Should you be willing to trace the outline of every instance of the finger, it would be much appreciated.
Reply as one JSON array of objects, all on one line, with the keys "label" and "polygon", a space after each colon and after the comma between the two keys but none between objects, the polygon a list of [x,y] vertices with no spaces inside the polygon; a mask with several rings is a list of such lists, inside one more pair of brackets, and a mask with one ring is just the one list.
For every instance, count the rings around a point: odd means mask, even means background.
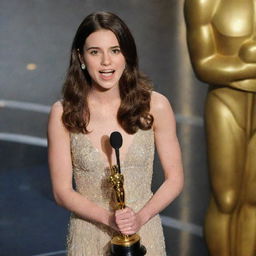
[{"label": "finger", "polygon": [[130,212],[130,209],[128,208],[123,208],[125,209],[120,209],[116,211],[115,210],[115,215],[118,216],[126,214]]},{"label": "finger", "polygon": [[136,233],[137,232],[136,229],[135,229],[131,227],[127,228],[120,229],[120,232],[125,235],[132,235]]},{"label": "finger", "polygon": [[118,228],[123,229],[130,229],[134,226],[133,223],[117,223]]},{"label": "finger", "polygon": [[126,219],[117,219],[116,222],[117,225],[122,226],[120,225],[127,226],[134,226],[136,224],[136,220],[133,218],[128,218]]},{"label": "finger", "polygon": [[134,221],[128,218],[124,219],[120,218],[122,219],[118,218],[117,218],[115,222],[119,224],[128,224],[132,225],[134,222]]},{"label": "finger", "polygon": [[136,221],[135,218],[130,218],[126,219],[118,219],[117,218],[116,223],[119,227],[121,226],[123,226],[127,227],[125,226],[130,226],[132,227],[136,225]]},{"label": "finger", "polygon": [[131,216],[135,215],[135,213],[132,209],[128,208],[126,209],[123,211],[122,211],[120,215],[127,215]]},{"label": "finger", "polygon": [[125,215],[120,215],[115,217],[115,221],[118,222],[127,222],[131,221],[129,222],[134,222],[135,218],[135,216],[128,214],[123,214]]}]

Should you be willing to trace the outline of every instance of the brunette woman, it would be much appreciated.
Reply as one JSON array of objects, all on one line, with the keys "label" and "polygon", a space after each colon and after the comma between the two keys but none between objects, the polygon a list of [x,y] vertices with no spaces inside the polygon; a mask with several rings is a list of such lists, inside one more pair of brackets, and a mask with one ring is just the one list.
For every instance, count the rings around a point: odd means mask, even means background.
[{"label": "brunette woman", "polygon": [[[168,100],[162,95],[152,91],[150,82],[139,72],[135,42],[129,30],[123,21],[117,15],[107,12],[96,12],[86,17],[77,30],[72,46],[70,63],[63,91],[63,99],[53,105],[50,115],[48,131],[49,149],[49,162],[54,196],[58,204],[66,208],[72,212],[70,221],[67,247],[68,255],[76,256],[109,255],[109,241],[118,232],[128,235],[138,233],[141,237],[142,243],[147,249],[147,256],[166,256],[163,232],[158,213],[171,203],[180,192],[183,186],[183,174],[180,149],[176,134],[174,116]],[[123,145],[120,150],[122,172],[124,176],[127,207],[123,210],[114,211],[111,207],[111,185],[108,181],[109,173],[109,167],[115,163],[115,155],[109,144],[109,135],[114,131],[119,131],[123,138]],[[151,185],[154,151],[155,144],[164,172],[165,180],[154,195],[151,191]],[[75,190],[72,184],[72,176],[75,181]]]}]

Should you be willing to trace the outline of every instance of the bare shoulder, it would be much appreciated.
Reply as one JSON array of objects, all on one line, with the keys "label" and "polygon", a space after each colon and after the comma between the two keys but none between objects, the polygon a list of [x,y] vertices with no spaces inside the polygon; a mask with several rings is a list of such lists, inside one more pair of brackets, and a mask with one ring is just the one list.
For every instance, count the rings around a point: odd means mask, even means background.
[{"label": "bare shoulder", "polygon": [[54,123],[57,121],[58,123],[62,118],[63,110],[63,106],[61,102],[62,101],[58,101],[54,103],[51,107],[50,113],[49,116],[49,124]]},{"label": "bare shoulder", "polygon": [[156,134],[160,135],[161,134],[171,133],[173,137],[175,134],[176,125],[175,116],[170,103],[166,96],[162,95],[162,94],[157,92],[153,92],[152,94],[151,101],[151,114],[153,115],[154,119],[153,127]]},{"label": "bare shoulder", "polygon": [[48,130],[49,131],[59,131],[59,132],[63,130],[63,131],[67,132],[66,129],[63,124],[62,119],[63,110],[63,106],[61,102],[62,101],[57,101],[52,105],[51,110],[49,115]]},{"label": "bare shoulder", "polygon": [[63,111],[63,106],[61,102],[62,101],[57,101],[51,106],[51,110],[50,113],[53,114],[58,115],[62,115]]},{"label": "bare shoulder", "polygon": [[151,97],[151,111],[153,114],[156,113],[162,113],[160,112],[168,110],[170,111],[172,109],[169,101],[166,96],[158,92],[153,91]]},{"label": "bare shoulder", "polygon": [[151,101],[151,114],[153,115],[154,119],[154,130],[157,131],[161,130],[170,129],[170,127],[174,127],[176,122],[175,121],[175,117],[170,103],[166,96],[165,96],[160,93],[156,92],[152,92]]}]

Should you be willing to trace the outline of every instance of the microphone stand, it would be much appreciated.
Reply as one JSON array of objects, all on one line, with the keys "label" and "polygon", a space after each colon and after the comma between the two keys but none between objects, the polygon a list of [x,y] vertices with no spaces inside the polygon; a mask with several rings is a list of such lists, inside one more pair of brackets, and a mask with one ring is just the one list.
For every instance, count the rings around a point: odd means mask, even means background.
[{"label": "microphone stand", "polygon": [[120,161],[119,149],[117,148],[115,148],[116,162],[117,162],[118,170],[119,174],[121,174],[121,170]]}]

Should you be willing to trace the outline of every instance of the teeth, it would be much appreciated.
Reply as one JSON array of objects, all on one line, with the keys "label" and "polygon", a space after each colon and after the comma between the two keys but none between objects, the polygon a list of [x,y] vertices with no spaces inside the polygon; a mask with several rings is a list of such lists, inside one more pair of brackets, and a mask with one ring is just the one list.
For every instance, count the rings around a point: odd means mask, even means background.
[{"label": "teeth", "polygon": [[106,76],[110,76],[114,73],[112,72],[105,72],[101,73],[102,75],[108,77]]},{"label": "teeth", "polygon": [[104,74],[112,73],[115,71],[113,70],[105,70],[101,71],[98,72],[102,73],[106,73]]}]

